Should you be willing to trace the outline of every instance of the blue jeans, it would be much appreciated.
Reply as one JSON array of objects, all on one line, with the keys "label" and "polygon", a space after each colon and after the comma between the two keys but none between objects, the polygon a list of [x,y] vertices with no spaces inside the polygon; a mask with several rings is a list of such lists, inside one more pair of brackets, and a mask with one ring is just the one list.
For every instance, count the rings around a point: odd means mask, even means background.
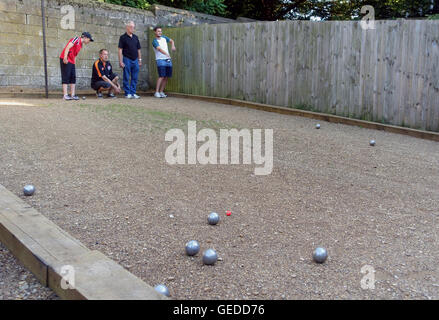
[{"label": "blue jeans", "polygon": [[[139,64],[138,59],[134,60],[132,60],[124,56],[123,59],[123,64],[124,62],[125,66],[123,69],[123,87],[125,94],[125,95],[132,94],[130,95],[136,94],[136,90],[138,78],[139,70]],[[131,82],[130,79],[130,75],[131,77]]]}]

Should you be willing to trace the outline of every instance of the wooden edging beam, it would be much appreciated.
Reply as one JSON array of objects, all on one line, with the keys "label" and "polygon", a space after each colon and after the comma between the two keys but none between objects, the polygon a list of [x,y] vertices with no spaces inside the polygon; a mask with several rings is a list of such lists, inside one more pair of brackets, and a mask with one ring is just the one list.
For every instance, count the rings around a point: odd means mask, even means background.
[{"label": "wooden edging beam", "polygon": [[194,95],[170,92],[172,93],[167,93],[169,97],[186,98],[209,102],[249,108],[263,111],[295,116],[310,118],[329,122],[355,126],[405,135],[439,142],[439,133],[402,127],[355,119],[333,115],[302,110],[290,108],[274,106],[270,105],[251,102],[234,99]]},{"label": "wooden edging beam", "polygon": [[36,210],[29,206],[21,199],[0,185],[0,240],[28,270],[30,270],[43,285],[49,287],[62,299],[111,300],[160,300],[168,298],[153,290],[154,289],[100,252],[90,250],[81,243],[52,222]]}]

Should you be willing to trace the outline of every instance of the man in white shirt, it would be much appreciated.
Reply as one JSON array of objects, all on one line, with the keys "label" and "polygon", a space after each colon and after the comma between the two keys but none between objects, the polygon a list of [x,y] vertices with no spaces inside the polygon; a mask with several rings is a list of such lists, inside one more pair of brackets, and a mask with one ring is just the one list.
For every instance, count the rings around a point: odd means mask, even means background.
[{"label": "man in white shirt", "polygon": [[154,28],[155,37],[152,43],[155,54],[158,71],[158,78],[156,87],[156,91],[154,96],[158,98],[165,98],[164,89],[167,83],[168,78],[172,77],[172,63],[171,58],[169,54],[168,47],[168,43],[171,43],[171,47],[172,51],[176,51],[175,45],[173,40],[163,35],[162,34],[162,30],[159,26]]}]

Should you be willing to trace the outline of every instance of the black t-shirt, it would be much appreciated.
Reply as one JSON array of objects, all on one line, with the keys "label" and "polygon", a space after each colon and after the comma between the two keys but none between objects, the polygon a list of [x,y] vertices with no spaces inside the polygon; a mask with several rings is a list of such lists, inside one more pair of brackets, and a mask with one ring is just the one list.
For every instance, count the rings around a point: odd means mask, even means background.
[{"label": "black t-shirt", "polygon": [[116,75],[113,73],[113,69],[111,64],[108,60],[105,64],[101,59],[98,59],[93,65],[92,75],[91,84],[92,84],[98,81],[103,81],[102,76],[106,76],[109,80],[113,80],[114,79]]},{"label": "black t-shirt", "polygon": [[119,43],[118,47],[122,49],[122,55],[132,60],[136,60],[138,57],[138,50],[141,49],[140,43],[138,37],[134,34],[133,33],[131,37],[126,33],[121,36],[120,35]]}]

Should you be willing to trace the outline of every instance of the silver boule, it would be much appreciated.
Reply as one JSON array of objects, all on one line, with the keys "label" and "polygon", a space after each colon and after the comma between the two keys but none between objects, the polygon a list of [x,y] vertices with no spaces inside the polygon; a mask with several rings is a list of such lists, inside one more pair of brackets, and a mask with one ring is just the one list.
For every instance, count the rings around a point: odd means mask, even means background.
[{"label": "silver boule", "polygon": [[209,214],[208,219],[208,223],[211,225],[215,225],[219,222],[220,218],[220,216],[215,212],[213,212]]},{"label": "silver boule", "polygon": [[32,185],[27,185],[23,188],[23,192],[25,196],[32,196],[35,192],[35,187]]},{"label": "silver boule", "polygon": [[185,248],[186,252],[187,255],[192,256],[196,255],[199,251],[200,250],[200,246],[197,240],[192,240],[187,243]]},{"label": "silver boule", "polygon": [[218,257],[216,251],[212,249],[207,249],[203,254],[203,263],[207,265],[214,265],[217,261]]},{"label": "silver boule", "polygon": [[319,247],[315,249],[313,253],[313,260],[318,263],[324,263],[326,260],[328,256],[327,250],[325,248]]},{"label": "silver boule", "polygon": [[166,296],[169,297],[170,295],[169,289],[164,285],[162,284],[158,284],[160,285],[156,285],[154,288],[157,292]]}]

